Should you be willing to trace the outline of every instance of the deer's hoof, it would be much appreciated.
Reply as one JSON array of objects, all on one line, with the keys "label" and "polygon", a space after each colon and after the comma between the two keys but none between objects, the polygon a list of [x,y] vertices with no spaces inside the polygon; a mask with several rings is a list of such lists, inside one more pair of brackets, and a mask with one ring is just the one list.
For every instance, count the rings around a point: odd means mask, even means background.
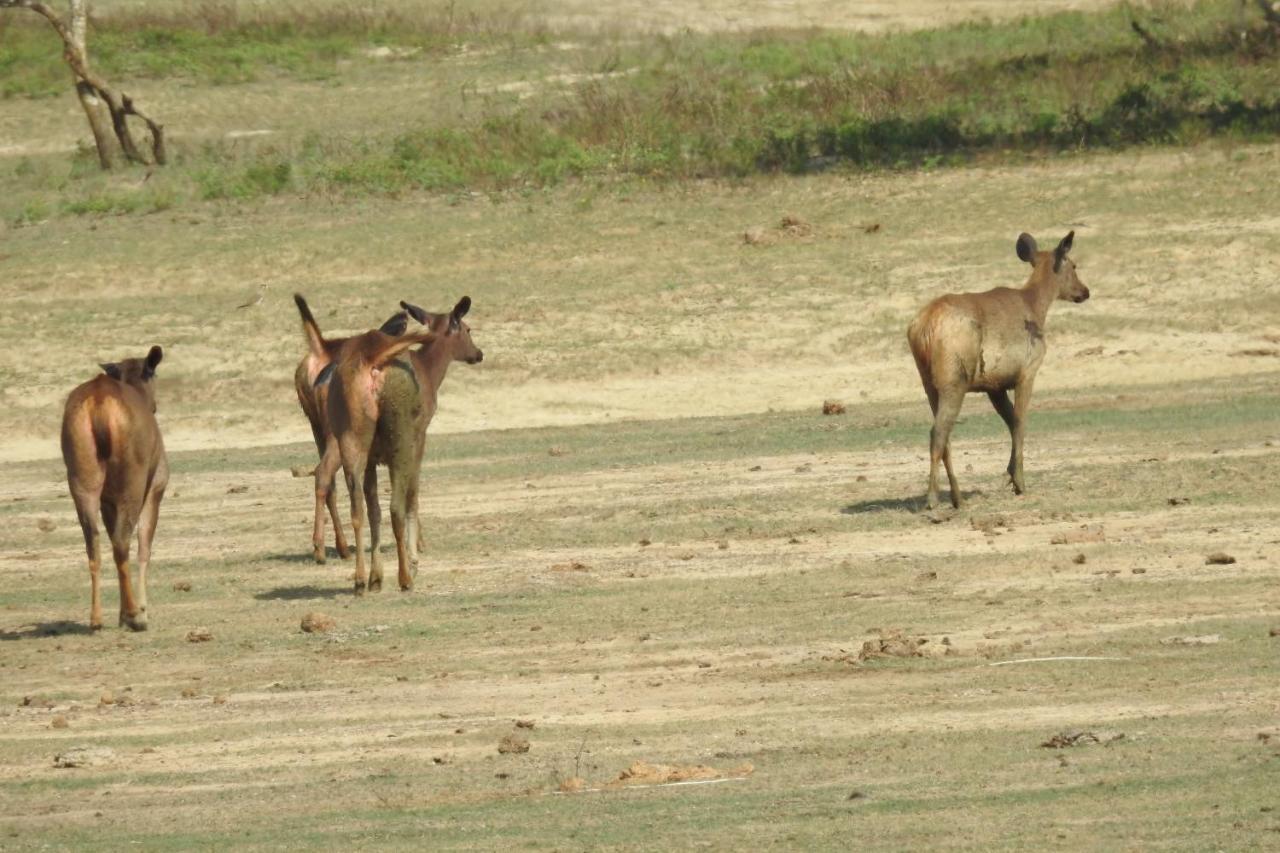
[{"label": "deer's hoof", "polygon": [[362,597],[365,593],[367,584],[360,582],[355,582],[353,594],[357,597]]},{"label": "deer's hoof", "polygon": [[137,632],[146,631],[148,627],[146,614],[139,613],[132,616],[125,614],[121,614],[119,622],[121,627],[126,627],[133,631]]},{"label": "deer's hoof", "polygon": [[320,565],[324,565],[326,561],[326,556],[323,547],[318,548],[314,548],[313,553],[314,561]]},{"label": "deer's hoof", "polygon": [[378,578],[370,578],[367,586],[370,592],[380,592],[382,588],[382,580],[379,576]]}]

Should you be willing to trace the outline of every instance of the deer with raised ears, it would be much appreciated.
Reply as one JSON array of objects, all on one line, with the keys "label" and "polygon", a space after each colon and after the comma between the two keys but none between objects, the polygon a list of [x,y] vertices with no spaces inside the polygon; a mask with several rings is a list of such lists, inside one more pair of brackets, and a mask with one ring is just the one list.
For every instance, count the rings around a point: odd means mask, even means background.
[{"label": "deer with raised ears", "polygon": [[[119,624],[139,632],[147,628],[147,574],[159,508],[169,476],[165,449],[155,415],[154,375],[163,355],[160,346],[153,346],[145,357],[100,365],[103,373],[73,389],[66,402],[61,431],[61,445],[70,491],[85,540],[91,579],[90,628],[101,629],[99,514],[111,542],[120,588]],[[135,597],[129,569],[130,543],[136,527],[138,538],[138,583]]]},{"label": "deer with raised ears", "polygon": [[[1040,251],[1033,236],[1022,232],[1016,243],[1017,256],[1032,267],[1029,279],[1020,289],[999,288],[979,293],[949,294],[936,298],[917,314],[908,329],[908,339],[934,418],[930,439],[930,470],[926,505],[931,509],[937,505],[939,460],[945,465],[953,507],[960,508],[962,501],[952,463],[949,438],[967,392],[985,392],[1010,431],[1012,446],[1007,472],[1016,494],[1024,493],[1023,438],[1035,377],[1046,352],[1044,333],[1048,310],[1056,299],[1079,303],[1089,299],[1089,289],[1078,279],[1075,262],[1068,257],[1075,233],[1070,231],[1052,251]],[[1012,403],[1009,390],[1016,392]]]},{"label": "deer with raised ears", "polygon": [[[406,302],[399,303],[412,317],[438,336],[435,341],[409,354],[409,359],[413,367],[421,401],[421,412],[414,426],[417,441],[412,475],[397,478],[393,472],[393,491],[402,484],[407,493],[404,500],[410,512],[407,522],[414,529],[403,537],[411,549],[409,560],[416,563],[419,552],[426,548],[420,519],[418,499],[421,467],[425,448],[425,433],[438,408],[438,393],[451,363],[479,364],[484,358],[483,351],[472,342],[470,327],[463,321],[472,305],[470,296],[464,296],[449,313],[433,313]],[[399,524],[394,509],[397,503],[393,493],[392,530]]]},{"label": "deer with raised ears", "polygon": [[[356,557],[355,591],[358,596],[368,589],[380,589],[382,578],[379,550],[380,526],[376,468],[380,462],[391,469],[393,518],[404,519],[407,513],[406,490],[400,481],[411,472],[416,478],[414,425],[422,410],[416,375],[410,363],[395,358],[414,345],[432,343],[438,336],[430,331],[392,337],[376,330],[348,339],[321,381],[328,381],[327,420],[334,439],[350,497]],[[333,455],[327,451],[316,472],[316,514],[319,519],[337,468]],[[402,523],[398,528],[399,582],[402,590],[413,587]],[[367,507],[371,547],[370,571],[366,572],[363,531]],[[313,539],[313,546],[322,547],[323,539]]]},{"label": "deer with raised ears", "polygon": [[[294,299],[301,316],[303,332],[308,345],[308,351],[295,369],[295,388],[300,405],[310,424],[319,457],[324,458],[327,445],[333,441],[325,422],[327,383],[317,381],[336,356],[348,337],[325,339],[304,297],[295,293]],[[343,560],[349,556],[349,549],[338,514],[336,496],[331,487],[326,490],[326,507],[333,524],[336,551]],[[402,309],[391,316],[378,330],[392,337],[403,335],[407,328],[408,314]],[[324,540],[324,517],[323,512],[316,520],[320,545],[313,551],[317,563],[325,563]],[[332,451],[336,460],[337,451],[335,446]]]}]

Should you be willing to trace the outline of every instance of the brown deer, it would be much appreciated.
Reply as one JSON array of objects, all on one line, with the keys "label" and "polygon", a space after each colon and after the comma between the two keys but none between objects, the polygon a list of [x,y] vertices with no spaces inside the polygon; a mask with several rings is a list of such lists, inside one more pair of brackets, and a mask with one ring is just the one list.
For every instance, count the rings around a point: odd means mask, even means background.
[{"label": "brown deer", "polygon": [[[110,538],[120,586],[120,624],[138,632],[147,629],[147,594],[146,577],[159,510],[169,474],[164,446],[155,416],[154,373],[163,356],[160,346],[152,346],[146,357],[99,365],[104,372],[74,389],[66,401],[61,433],[62,454],[66,465],[69,488],[85,540],[91,579],[91,629],[101,629],[99,513]],[[134,596],[129,567],[130,542],[136,526],[138,534],[138,596]]]},{"label": "brown deer", "polygon": [[[1075,263],[1067,256],[1073,244],[1073,230],[1051,251],[1038,251],[1035,239],[1025,232],[1019,236],[1016,245],[1017,256],[1033,268],[1022,289],[998,288],[980,293],[949,294],[936,298],[917,314],[906,333],[934,418],[930,439],[930,470],[927,497],[927,508],[935,508],[938,498],[938,461],[945,463],[953,507],[960,508],[962,501],[951,459],[949,438],[967,392],[985,392],[1011,432],[1012,447],[1007,472],[1016,494],[1024,493],[1023,435],[1035,377],[1046,352],[1044,333],[1047,314],[1055,299],[1079,303],[1089,299],[1090,291],[1077,277]],[[1010,389],[1015,391],[1014,403],[1007,396]]]},{"label": "brown deer", "polygon": [[[295,388],[300,405],[310,424],[319,457],[323,459],[330,436],[325,421],[327,383],[316,384],[321,374],[330,364],[348,338],[325,339],[303,296],[295,293],[294,299],[301,316],[303,330],[308,346],[308,352],[299,363],[295,372]],[[330,487],[327,491],[327,509],[333,523],[336,552],[343,560],[349,556],[349,549],[338,514],[336,496]],[[380,328],[383,333],[395,337],[402,335],[407,328],[408,314],[402,309],[390,317]],[[314,555],[317,562],[325,563],[323,512],[317,520],[320,544]]]},{"label": "brown deer", "polygon": [[[409,520],[414,532],[404,537],[411,545],[410,560],[416,564],[418,553],[426,548],[420,520],[418,497],[421,465],[425,449],[425,434],[438,408],[438,391],[452,362],[479,364],[483,359],[483,351],[473,344],[470,327],[462,320],[471,308],[471,298],[465,295],[449,313],[427,312],[413,304],[401,301],[401,307],[438,337],[435,341],[409,354],[421,398],[421,413],[415,425],[416,444],[412,475],[393,479],[393,483],[403,483],[406,489],[405,504],[409,509]],[[397,501],[393,494],[392,530],[397,526],[395,508]]]},{"label": "brown deer", "polygon": [[[355,594],[381,587],[382,577],[379,549],[380,525],[376,468],[379,463],[389,466],[392,483],[392,513],[396,523],[400,587],[406,591],[413,586],[403,528],[407,510],[408,476],[417,477],[415,427],[423,412],[416,375],[410,363],[395,358],[414,345],[432,343],[438,336],[430,331],[393,337],[376,330],[348,339],[321,380],[329,384],[326,413],[333,440],[316,471],[316,533],[312,544],[319,549],[323,545],[322,512],[340,460],[350,498],[356,557]],[[367,506],[370,527],[371,571],[366,573],[363,543],[364,511]],[[359,499],[363,487],[364,505]]]}]

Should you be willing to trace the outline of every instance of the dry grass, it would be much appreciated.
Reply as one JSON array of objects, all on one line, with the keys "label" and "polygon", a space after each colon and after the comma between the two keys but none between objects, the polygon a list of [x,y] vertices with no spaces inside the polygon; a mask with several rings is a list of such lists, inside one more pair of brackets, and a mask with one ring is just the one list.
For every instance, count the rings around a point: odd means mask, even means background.
[{"label": "dry grass", "polygon": [[[758,849],[1268,849],[1276,835],[1278,513],[1276,272],[1280,265],[1280,147],[1270,143],[1081,156],[947,171],[648,185],[592,182],[525,194],[385,199],[285,195],[262,203],[221,202],[148,215],[59,219],[4,231],[0,251],[0,530],[0,847],[325,847],[487,849]],[[310,483],[289,474],[314,456],[290,381],[303,344],[289,294],[305,292],[327,332],[379,323],[402,297],[438,311],[466,292],[483,365],[451,369],[429,447],[423,506],[429,540],[414,593],[350,597],[350,564],[309,562]],[[1012,240],[1023,229],[1050,240],[1072,227],[1090,302],[1054,308],[1027,443],[1028,496],[1016,498],[1001,483],[1008,439],[979,396],[969,400],[955,439],[962,483],[972,494],[963,514],[923,514],[927,412],[902,335],[911,312],[936,293],[1019,282]],[[149,633],[87,632],[88,574],[56,447],[60,401],[99,361],[146,350],[165,345],[157,395],[173,472],[155,543]],[[292,99],[291,134],[344,105],[365,121],[378,109],[318,83],[216,89],[196,107],[157,85],[175,115],[223,131],[239,104],[251,128]],[[402,77],[369,64],[343,78],[371,85]],[[37,137],[57,140],[63,116],[38,110]],[[657,788],[617,782],[644,774],[701,783]],[[110,181],[114,193],[139,191],[130,174]],[[843,401],[844,415],[822,416],[826,399]],[[261,305],[237,309],[265,283]],[[305,616],[333,626],[304,633]]]}]

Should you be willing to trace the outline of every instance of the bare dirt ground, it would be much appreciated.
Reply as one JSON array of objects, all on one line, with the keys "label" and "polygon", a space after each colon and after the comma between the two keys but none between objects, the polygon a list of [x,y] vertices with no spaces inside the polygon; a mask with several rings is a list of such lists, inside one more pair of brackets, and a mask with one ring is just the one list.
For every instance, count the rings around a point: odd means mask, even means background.
[{"label": "bare dirt ground", "polygon": [[[1280,488],[1280,202],[1280,145],[1260,144],[1053,158],[1042,162],[875,176],[833,175],[659,188],[576,185],[523,198],[286,199],[248,206],[210,204],[147,216],[62,219],[0,235],[0,849],[116,848],[753,849],[1272,849],[1280,835]],[[441,310],[466,292],[484,364],[452,368],[432,432],[422,505],[429,541],[413,592],[352,597],[350,563],[309,561],[310,483],[289,473],[314,457],[290,380],[303,346],[290,293],[304,291],[326,331],[360,329],[381,321],[402,297]],[[982,398],[970,397],[954,439],[966,509],[925,513],[927,411],[903,336],[912,312],[936,293],[1019,283],[1018,231],[1053,240],[1071,228],[1090,302],[1054,307],[1027,443],[1028,496],[1014,497],[1001,482],[1008,438]],[[174,472],[161,515],[151,579],[151,631],[87,631],[88,575],[56,444],[61,400],[102,361],[154,344],[167,347],[156,395]],[[313,613],[333,620],[327,631],[301,629]],[[825,399],[844,401],[846,414],[822,416]],[[108,571],[103,609],[118,600]],[[261,305],[237,309],[265,283]]]},{"label": "bare dirt ground", "polygon": [[[1275,836],[1280,605],[1274,279],[1280,212],[1260,189],[1274,181],[1280,150],[1257,146],[1075,158],[1038,166],[868,178],[784,180],[616,196],[571,189],[531,204],[362,203],[317,214],[287,206],[151,219],[148,241],[123,247],[131,223],[109,219],[14,232],[5,249],[6,340],[27,342],[4,349],[5,426],[0,613],[0,836],[7,847],[106,845],[283,847],[345,844],[489,849],[502,837],[536,848],[819,846],[1075,849],[1126,846],[1266,848]],[[309,485],[288,472],[312,457],[288,379],[302,344],[286,294],[304,289],[332,328],[348,316],[376,321],[400,295],[441,306],[468,291],[485,364],[451,372],[425,478],[429,545],[414,592],[350,597],[350,564],[308,562]],[[901,334],[912,309],[934,292],[1017,278],[1011,238],[1022,226],[1049,236],[1074,226],[1091,302],[1056,308],[1028,445],[1029,496],[1014,498],[1000,482],[1007,439],[977,396],[956,436],[965,511],[922,513],[927,419]],[[166,344],[158,394],[174,472],[157,539],[150,633],[85,633],[88,579],[56,449],[56,404],[96,359],[133,340]],[[257,309],[233,308],[260,279],[272,285]],[[778,229],[784,210],[812,224],[803,238]],[[335,619],[328,634],[299,630],[310,611]],[[755,225],[777,238],[748,246],[741,232]],[[847,415],[821,416],[824,398],[844,399]],[[50,262],[50,241],[79,247]],[[69,302],[68,281],[97,297]]]}]

